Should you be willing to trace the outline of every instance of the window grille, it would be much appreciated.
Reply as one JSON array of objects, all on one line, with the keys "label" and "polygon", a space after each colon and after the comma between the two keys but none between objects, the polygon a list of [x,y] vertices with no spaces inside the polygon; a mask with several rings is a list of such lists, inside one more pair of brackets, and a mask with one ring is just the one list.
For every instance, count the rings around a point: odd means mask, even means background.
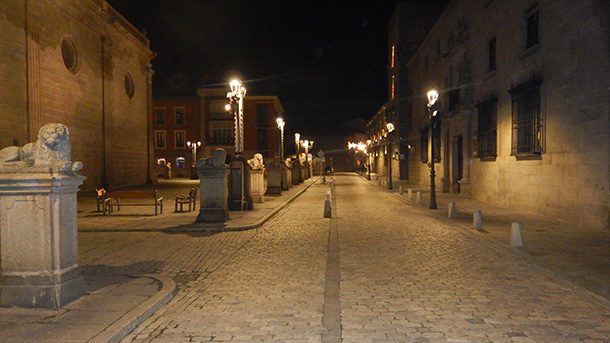
[{"label": "window grille", "polygon": [[478,125],[477,130],[478,134],[477,141],[477,153],[478,157],[484,160],[487,159],[495,159],[497,156],[497,99],[493,98],[481,103],[477,105],[478,109],[478,119],[477,121]]},{"label": "window grille", "polygon": [[541,81],[534,80],[510,90],[512,97],[512,155],[525,157],[530,156],[539,156],[543,151],[543,123],[540,111],[540,91],[539,89]]}]

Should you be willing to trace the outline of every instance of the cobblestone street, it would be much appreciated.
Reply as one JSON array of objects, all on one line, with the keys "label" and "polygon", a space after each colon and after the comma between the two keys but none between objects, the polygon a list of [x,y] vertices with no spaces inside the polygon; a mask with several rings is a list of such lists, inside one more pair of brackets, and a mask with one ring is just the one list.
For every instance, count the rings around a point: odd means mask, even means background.
[{"label": "cobblestone street", "polygon": [[[270,342],[334,342],[339,337],[345,342],[608,342],[610,334],[610,308],[607,301],[549,272],[440,221],[421,215],[421,210],[355,176],[336,176],[335,219],[322,219],[325,194],[329,187],[319,184],[314,185],[258,230],[209,234],[125,232],[88,232],[79,234],[82,266],[88,272],[103,272],[105,268],[117,268],[132,273],[167,273],[180,285],[177,296],[122,341],[127,342]],[[330,293],[328,286],[334,263],[340,276],[339,294]],[[328,323],[340,321],[340,336],[328,335]],[[333,230],[338,233],[338,244],[332,244]],[[333,311],[329,304],[340,304],[340,311]]]}]

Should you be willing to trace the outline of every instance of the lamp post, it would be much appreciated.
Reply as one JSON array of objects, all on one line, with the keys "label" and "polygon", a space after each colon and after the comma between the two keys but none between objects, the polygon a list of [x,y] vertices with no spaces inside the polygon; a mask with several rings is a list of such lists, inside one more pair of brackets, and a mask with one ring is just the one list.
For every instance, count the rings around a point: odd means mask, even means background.
[{"label": "lamp post", "polygon": [[276,123],[280,132],[280,147],[279,151],[280,155],[280,160],[283,161],[284,159],[284,131],[285,121],[280,117],[276,118]]},{"label": "lamp post", "polygon": [[371,180],[371,165],[372,161],[371,160],[371,156],[370,152],[371,150],[372,142],[371,140],[367,140],[366,144],[367,146],[367,172],[368,170],[367,179],[370,180]]},{"label": "lamp post", "polygon": [[393,137],[392,132],[393,132],[395,128],[393,124],[394,123],[386,123],[387,135],[387,146],[388,168],[388,190],[393,190],[392,177],[392,135]]},{"label": "lamp post", "polygon": [[192,154],[191,175],[191,179],[197,179],[196,169],[197,149],[197,148],[201,146],[201,142],[199,141],[195,142],[187,141],[187,146],[192,148]]},{"label": "lamp post", "polygon": [[430,154],[430,198],[429,209],[437,209],[436,197],[435,180],[435,171],[434,148],[434,129],[438,122],[439,116],[439,111],[438,113],[439,105],[438,99],[439,93],[435,90],[431,90],[427,93],[428,101],[427,108],[429,113],[430,123],[430,145],[431,149]]},{"label": "lamp post", "polygon": [[[243,211],[245,203],[244,190],[245,177],[244,172],[245,171],[243,157],[244,144],[243,139],[243,103],[246,93],[246,89],[242,85],[241,81],[237,79],[234,79],[229,82],[230,90],[226,95],[230,102],[230,109],[233,110],[234,118],[235,140],[234,138],[235,158],[240,164],[240,189],[239,208]],[[237,108],[234,107],[236,103]]]}]

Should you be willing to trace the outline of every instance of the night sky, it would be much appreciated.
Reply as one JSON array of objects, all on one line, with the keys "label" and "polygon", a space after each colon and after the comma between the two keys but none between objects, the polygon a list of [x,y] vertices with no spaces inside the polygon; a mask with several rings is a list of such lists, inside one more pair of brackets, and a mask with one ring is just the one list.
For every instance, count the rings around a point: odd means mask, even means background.
[{"label": "night sky", "polygon": [[153,92],[155,96],[194,95],[197,86],[224,86],[233,75],[241,76],[250,95],[278,95],[286,110],[287,133],[298,131],[306,135],[347,134],[354,129],[353,118],[369,119],[387,99],[387,30],[390,16],[394,7],[394,0],[372,0],[350,1],[314,0],[108,0],[111,4],[137,28],[146,32],[151,41],[151,49],[158,54],[153,61]]}]

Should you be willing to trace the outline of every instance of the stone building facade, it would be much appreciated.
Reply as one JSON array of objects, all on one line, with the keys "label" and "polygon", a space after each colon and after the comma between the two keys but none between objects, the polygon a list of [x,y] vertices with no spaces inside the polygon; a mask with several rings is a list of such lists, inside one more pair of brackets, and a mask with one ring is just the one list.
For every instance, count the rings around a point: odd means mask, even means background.
[{"label": "stone building facade", "polygon": [[435,152],[438,191],[457,193],[501,206],[534,211],[576,224],[599,228],[608,228],[610,174],[609,169],[609,116],[610,42],[609,25],[610,5],[607,1],[593,0],[572,1],[568,0],[453,0],[448,5],[423,42],[404,66],[407,79],[408,110],[400,114],[401,120],[409,122],[408,142],[414,148],[409,156],[408,184],[428,187],[429,182],[430,122],[426,107],[428,90],[435,89],[440,92],[441,124],[432,134],[439,149]]},{"label": "stone building facade", "polygon": [[[152,119],[153,133],[151,140],[154,150],[154,161],[163,161],[171,163],[173,175],[179,177],[191,176],[187,171],[192,162],[192,151],[185,143],[189,141],[200,141],[202,145],[197,152],[198,158],[211,157],[214,150],[221,147],[230,155],[234,155],[234,117],[224,108],[228,101],[226,97],[228,89],[228,88],[202,88],[198,90],[197,96],[189,97],[155,97],[153,102],[154,114]],[[244,155],[248,158],[252,158],[255,153],[261,153],[265,158],[279,156],[279,132],[275,119],[285,112],[278,96],[265,96],[247,95],[244,99]],[[178,159],[185,159],[185,168],[179,165]],[[159,166],[153,165],[153,170],[157,170]]]},{"label": "stone building facade", "polygon": [[61,122],[68,126],[71,134],[73,159],[85,162],[82,174],[88,177],[81,189],[89,190],[103,184],[113,188],[146,182],[148,176],[150,155],[148,118],[151,102],[151,61],[153,54],[149,48],[149,40],[103,0],[11,0],[0,2],[0,147],[23,144],[36,140],[39,127],[49,122]]}]

